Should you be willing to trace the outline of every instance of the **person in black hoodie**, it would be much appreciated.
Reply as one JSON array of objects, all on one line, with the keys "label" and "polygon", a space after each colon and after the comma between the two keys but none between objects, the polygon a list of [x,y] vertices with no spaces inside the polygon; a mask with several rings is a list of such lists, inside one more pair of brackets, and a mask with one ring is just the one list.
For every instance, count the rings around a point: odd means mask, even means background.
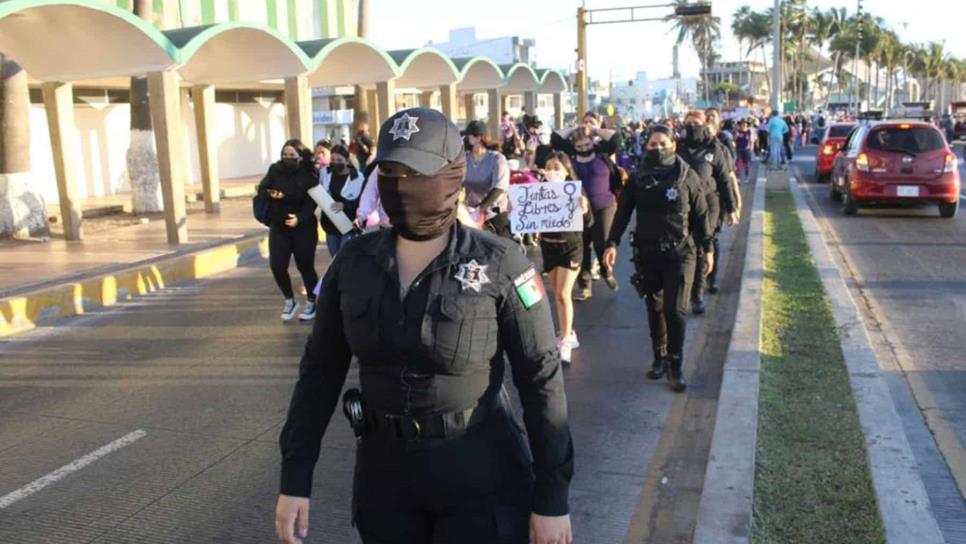
[{"label": "person in black hoodie", "polygon": [[283,145],[280,160],[270,166],[266,175],[259,184],[258,193],[269,202],[270,231],[269,236],[269,258],[272,274],[285,299],[281,318],[287,322],[296,316],[299,306],[295,299],[288,268],[293,255],[307,292],[307,304],[299,319],[305,321],[315,318],[315,296],[312,292],[318,280],[314,264],[316,247],[318,242],[318,231],[315,219],[315,201],[308,196],[307,191],[318,184],[318,176],[311,151],[299,140],[293,138]]},{"label": "person in black hoodie", "polygon": [[676,152],[676,146],[671,129],[664,125],[654,125],[649,132],[645,154],[632,180],[621,193],[603,259],[608,268],[615,265],[621,238],[635,212],[637,219],[633,240],[635,271],[630,281],[646,302],[654,359],[648,378],[656,381],[666,374],[672,391],[680,392],[687,388],[682,369],[688,298],[696,264],[696,249],[702,249],[699,269],[704,275],[713,268],[714,255],[711,251],[712,229],[709,222],[708,205],[699,176]]}]

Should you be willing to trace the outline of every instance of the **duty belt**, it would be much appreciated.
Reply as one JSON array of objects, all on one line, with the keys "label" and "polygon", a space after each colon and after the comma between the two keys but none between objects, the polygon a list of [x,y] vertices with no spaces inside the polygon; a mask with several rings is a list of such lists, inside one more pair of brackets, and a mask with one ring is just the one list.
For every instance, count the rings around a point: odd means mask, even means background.
[{"label": "duty belt", "polygon": [[374,409],[368,411],[366,417],[366,428],[367,434],[383,435],[398,440],[443,439],[454,438],[465,434],[467,430],[489,418],[502,406],[502,396],[499,392],[495,394],[487,394],[477,405],[458,411],[438,414],[418,415],[389,413]]}]

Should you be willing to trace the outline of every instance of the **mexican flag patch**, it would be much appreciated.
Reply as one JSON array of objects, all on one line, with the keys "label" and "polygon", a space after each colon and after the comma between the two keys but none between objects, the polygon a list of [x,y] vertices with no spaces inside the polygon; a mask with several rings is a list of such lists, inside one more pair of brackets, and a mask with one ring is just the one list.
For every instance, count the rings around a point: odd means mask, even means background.
[{"label": "mexican flag patch", "polygon": [[536,272],[534,268],[530,268],[514,280],[514,284],[517,293],[525,308],[529,309],[545,298],[546,292],[541,278]]}]

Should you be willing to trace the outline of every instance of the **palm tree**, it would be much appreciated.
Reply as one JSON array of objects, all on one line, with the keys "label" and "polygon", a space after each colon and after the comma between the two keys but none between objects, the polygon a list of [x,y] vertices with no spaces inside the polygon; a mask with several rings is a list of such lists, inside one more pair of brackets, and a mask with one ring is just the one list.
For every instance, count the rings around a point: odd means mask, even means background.
[{"label": "palm tree", "polygon": [[932,82],[937,82],[936,93],[931,96],[933,100],[937,100],[938,89],[938,83],[943,79],[945,63],[948,57],[947,53],[945,52],[943,44],[938,42],[930,42],[925,50],[922,60],[922,64],[927,80],[927,90]]},{"label": "palm tree", "polygon": [[[740,41],[747,42],[747,57],[751,55],[756,49],[761,51],[766,73],[768,72],[768,65],[767,52],[765,47],[771,38],[771,21],[765,13],[754,12],[747,6],[742,6],[735,13],[732,25],[733,32]],[[771,86],[770,79],[766,76],[765,81],[769,94]]]},{"label": "palm tree", "polygon": [[[721,38],[719,17],[679,17],[671,15],[664,20],[673,22],[672,29],[678,32],[676,43],[681,45],[686,39],[690,38],[699,58],[702,70],[703,96],[707,102],[709,91],[707,81],[707,72],[711,64],[712,50],[716,42]],[[680,6],[690,4],[690,0],[675,0],[675,5]]]},{"label": "palm tree", "polygon": [[893,31],[887,31],[883,33],[878,52],[877,64],[885,66],[886,70],[886,82],[885,113],[887,114],[891,111],[894,101],[894,77],[900,61],[901,49],[901,45],[898,37]]},{"label": "palm tree", "polygon": [[[127,171],[132,193],[132,209],[134,213],[146,213],[163,211],[163,202],[161,192],[160,175],[153,134],[148,93],[147,77],[132,77],[130,81],[130,144],[126,156]],[[150,22],[153,17],[153,0],[134,0],[133,11],[135,15]]]}]

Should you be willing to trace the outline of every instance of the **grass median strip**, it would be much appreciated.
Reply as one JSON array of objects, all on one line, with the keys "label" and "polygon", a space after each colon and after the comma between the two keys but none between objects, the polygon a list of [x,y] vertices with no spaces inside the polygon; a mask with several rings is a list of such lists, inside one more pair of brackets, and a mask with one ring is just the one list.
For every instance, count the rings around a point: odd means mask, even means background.
[{"label": "grass median strip", "polygon": [[757,454],[754,497],[754,526],[752,541],[756,544],[812,543],[863,544],[886,542],[870,474],[864,442],[831,308],[814,264],[789,189],[770,185],[766,192],[761,371]]}]

